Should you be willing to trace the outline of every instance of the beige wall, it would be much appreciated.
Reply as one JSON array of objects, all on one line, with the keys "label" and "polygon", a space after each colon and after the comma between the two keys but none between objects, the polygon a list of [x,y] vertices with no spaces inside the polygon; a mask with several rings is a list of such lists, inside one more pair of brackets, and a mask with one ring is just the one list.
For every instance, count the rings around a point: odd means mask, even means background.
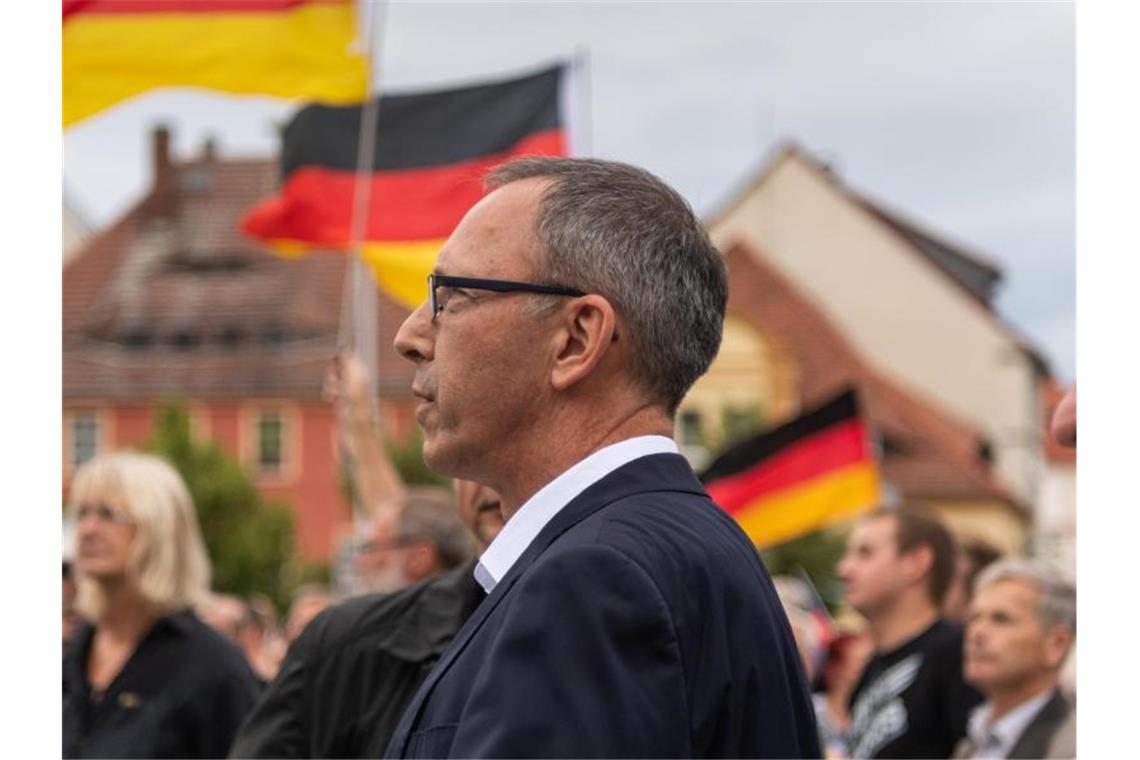
[{"label": "beige wall", "polygon": [[1041,470],[1041,429],[1032,364],[990,314],[952,283],[931,263],[907,248],[891,231],[850,202],[814,170],[794,158],[779,162],[765,181],[710,229],[715,243],[725,251],[737,240],[750,241],[829,317],[865,358],[905,386],[985,431],[994,445],[1000,477],[1018,496],[1032,503]]},{"label": "beige wall", "polygon": [[[753,408],[759,410],[761,420],[768,423],[785,420],[798,413],[796,368],[788,355],[743,319],[729,314],[726,318],[720,351],[707,372],[695,383],[679,407],[678,424],[686,411],[697,411],[702,421],[702,432],[708,447],[714,452],[724,446],[723,413],[728,406],[743,409]],[[701,452],[689,452],[695,467],[700,466]]]}]

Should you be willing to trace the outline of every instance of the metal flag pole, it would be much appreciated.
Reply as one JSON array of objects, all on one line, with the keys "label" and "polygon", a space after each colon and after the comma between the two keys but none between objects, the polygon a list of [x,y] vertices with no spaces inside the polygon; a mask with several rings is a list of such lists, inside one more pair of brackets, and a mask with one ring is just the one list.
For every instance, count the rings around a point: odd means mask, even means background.
[{"label": "metal flag pole", "polygon": [[564,80],[562,112],[570,122],[568,125],[570,156],[591,156],[593,149],[593,134],[590,51],[587,46],[581,45],[576,48]]},{"label": "metal flag pole", "polygon": [[377,29],[387,9],[387,1],[365,3],[362,9],[366,14],[364,21],[366,36],[364,43],[368,67],[368,97],[362,109],[361,126],[358,141],[358,159],[354,186],[350,228],[351,265],[350,269],[352,313],[350,319],[350,343],[366,368],[369,387],[375,390],[377,377],[376,312],[376,283],[371,270],[364,258],[363,247],[371,214],[372,199],[371,194],[379,100],[378,76],[376,71],[377,55]]},{"label": "metal flag pole", "polygon": [[[370,408],[374,417],[377,410],[377,287],[371,268],[363,256],[373,198],[371,193],[379,101],[377,63],[378,40],[377,29],[385,15],[388,0],[369,0],[358,7],[364,33],[361,42],[367,62],[367,79],[366,98],[362,108],[350,221],[349,259],[343,291],[338,348],[340,352],[352,350],[363,364],[366,374]],[[353,537],[339,569],[345,576],[346,586],[353,586],[357,537],[368,527],[368,512],[360,502],[360,494],[353,493]],[[358,466],[357,462],[349,461],[346,466],[351,469]],[[348,403],[342,398],[340,404]]]}]

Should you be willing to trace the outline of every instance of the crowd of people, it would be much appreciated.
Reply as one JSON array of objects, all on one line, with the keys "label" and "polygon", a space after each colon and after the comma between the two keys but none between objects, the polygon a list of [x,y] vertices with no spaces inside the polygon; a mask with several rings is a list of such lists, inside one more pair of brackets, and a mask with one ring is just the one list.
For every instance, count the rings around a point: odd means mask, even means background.
[{"label": "crowd of people", "polygon": [[492,173],[488,196],[465,218],[443,251],[425,303],[401,328],[395,348],[417,367],[415,392],[428,465],[455,478],[451,489],[407,487],[384,451],[364,369],[351,354],[337,359],[326,384],[370,529],[358,549],[356,593],[342,599],[323,586],[302,586],[282,620],[264,597],[243,598],[210,590],[210,570],[190,495],[173,467],[153,456],[129,452],[100,455],[78,469],[71,485],[68,527],[75,546],[64,555],[64,757],[405,757],[480,756],[1075,757],[1075,690],[1062,671],[1075,639],[1075,588],[1024,558],[1006,558],[980,541],[957,541],[935,514],[913,507],[874,510],[851,525],[836,575],[844,586],[843,612],[832,617],[804,578],[771,578],[745,535],[710,501],[669,438],[676,404],[716,354],[724,311],[724,266],[686,203],[654,177],[628,166],[586,159],[524,159]]},{"label": "crowd of people", "polygon": [[806,673],[816,686],[817,720],[826,757],[1073,757],[1075,753],[1075,684],[1062,673],[1076,636],[1075,587],[1052,571],[1022,558],[1003,558],[996,550],[971,541],[959,545],[935,516],[914,508],[872,512],[852,526],[837,572],[845,587],[844,602],[859,616],[834,623],[821,634],[802,593],[782,596],[802,651]]}]

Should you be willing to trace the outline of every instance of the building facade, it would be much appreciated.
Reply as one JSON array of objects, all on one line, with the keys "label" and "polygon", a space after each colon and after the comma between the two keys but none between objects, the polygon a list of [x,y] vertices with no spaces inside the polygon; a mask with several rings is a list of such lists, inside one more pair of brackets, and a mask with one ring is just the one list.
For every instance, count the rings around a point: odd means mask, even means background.
[{"label": "building facade", "polygon": [[[153,133],[153,185],[144,198],[120,219],[92,239],[65,264],[63,272],[63,476],[65,490],[75,467],[97,453],[144,445],[151,434],[158,407],[170,399],[187,403],[194,432],[239,458],[265,497],[285,499],[295,510],[299,551],[308,562],[328,561],[351,530],[352,516],[336,461],[334,409],[321,397],[324,377],[343,340],[341,313],[347,267],[345,256],[329,252],[287,261],[238,233],[241,213],[274,190],[276,167],[271,160],[217,160],[209,144],[195,160],[174,163],[169,154],[170,133],[161,128]],[[410,368],[392,354],[389,340],[407,312],[382,297],[378,306],[381,412],[390,434],[399,437],[411,429]]]},{"label": "building facade", "polygon": [[[960,533],[977,534],[1011,552],[1054,540],[1034,532],[1033,510],[1046,492],[1068,500],[1062,480],[1044,482],[1043,424],[1037,390],[1044,363],[995,316],[990,302],[1000,271],[856,195],[801,150],[788,148],[708,225],[729,266],[730,294],[722,351],[684,401],[677,417],[677,439],[698,468],[718,449],[741,432],[781,424],[851,385],[856,388],[879,451],[885,500],[920,502],[939,510]],[[322,398],[323,377],[344,339],[345,256],[329,252],[285,260],[237,232],[240,214],[275,190],[277,168],[272,160],[218,160],[209,144],[190,161],[172,161],[167,130],[153,133],[153,187],[135,207],[80,248],[63,270],[63,471],[65,487],[75,466],[99,452],[141,445],[151,436],[157,408],[169,398],[187,402],[195,434],[218,443],[241,460],[265,497],[286,499],[296,511],[299,549],[307,561],[330,561],[353,525],[337,462],[334,409]],[[380,293],[375,330],[381,419],[388,437],[399,441],[413,430],[412,367],[391,351],[392,338],[408,311]]]},{"label": "building facade", "polygon": [[1034,503],[1039,495],[1044,459],[1039,387],[1047,371],[1041,356],[995,312],[992,300],[1002,274],[995,264],[846,186],[827,166],[792,144],[781,148],[767,165],[707,223],[714,241],[722,251],[742,242],[761,250],[840,330],[865,359],[902,385],[982,430],[1002,482],[1024,503]]}]

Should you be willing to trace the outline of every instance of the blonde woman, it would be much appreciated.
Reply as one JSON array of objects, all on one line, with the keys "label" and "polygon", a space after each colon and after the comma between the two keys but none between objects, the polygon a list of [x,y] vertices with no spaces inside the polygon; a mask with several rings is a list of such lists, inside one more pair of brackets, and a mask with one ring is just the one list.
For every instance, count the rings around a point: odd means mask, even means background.
[{"label": "blonde woman", "polygon": [[63,757],[225,757],[236,730],[258,695],[255,677],[236,647],[198,619],[190,609],[207,594],[210,570],[191,499],[183,481],[171,466],[155,456],[124,452],[97,457],[79,468],[73,480],[69,515],[75,526],[75,564],[79,608],[89,622],[79,628],[65,653],[63,691]]}]

